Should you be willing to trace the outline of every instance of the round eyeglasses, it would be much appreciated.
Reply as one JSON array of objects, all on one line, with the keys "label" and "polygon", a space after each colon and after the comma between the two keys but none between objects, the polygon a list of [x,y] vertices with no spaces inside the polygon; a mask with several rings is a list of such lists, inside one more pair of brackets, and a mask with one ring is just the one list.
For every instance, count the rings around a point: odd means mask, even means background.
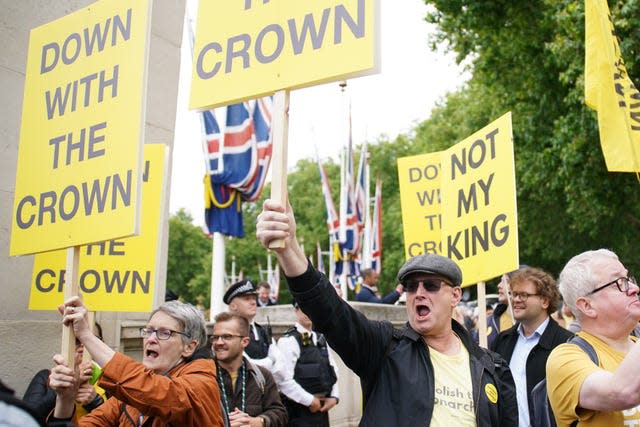
[{"label": "round eyeglasses", "polygon": [[631,284],[637,287],[637,281],[633,276],[631,277],[620,277],[607,283],[597,287],[586,295],[591,295],[604,289],[611,285],[615,284],[620,292],[625,293],[629,290]]},{"label": "round eyeglasses", "polygon": [[168,329],[164,329],[144,328],[144,327],[139,329],[141,338],[149,338],[155,333],[158,340],[167,340],[171,338],[175,334],[179,334],[184,336],[188,338],[192,338],[189,334],[182,332],[172,330]]}]

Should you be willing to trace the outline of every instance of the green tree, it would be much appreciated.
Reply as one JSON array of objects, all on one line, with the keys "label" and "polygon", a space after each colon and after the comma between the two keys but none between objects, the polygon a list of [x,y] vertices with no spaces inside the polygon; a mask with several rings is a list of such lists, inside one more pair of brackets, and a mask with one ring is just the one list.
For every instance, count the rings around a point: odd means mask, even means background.
[{"label": "green tree", "polygon": [[[461,0],[425,0],[436,9],[425,18],[436,25],[439,31],[432,44],[446,43],[457,53],[459,61],[468,60],[474,74],[466,88],[450,97],[417,131],[416,143],[425,146],[428,141],[442,141],[445,148],[508,110],[513,112],[519,219],[520,258],[530,264],[539,265],[556,272],[575,253],[594,247],[611,247],[632,267],[639,267],[633,252],[633,238],[638,230],[638,201],[637,183],[633,174],[607,173],[600,148],[595,114],[583,104],[584,58],[584,17],[583,2],[550,0],[532,2]],[[613,1],[611,9],[630,76],[636,75],[639,14],[637,1]],[[456,131],[449,126],[455,122]]]},{"label": "green tree", "polygon": [[194,281],[203,272],[203,267],[211,257],[211,242],[200,227],[193,225],[193,219],[183,208],[169,218],[169,240],[167,270],[167,280],[166,287],[175,291],[186,301],[193,303],[199,302],[198,296],[203,294],[201,290]]}]

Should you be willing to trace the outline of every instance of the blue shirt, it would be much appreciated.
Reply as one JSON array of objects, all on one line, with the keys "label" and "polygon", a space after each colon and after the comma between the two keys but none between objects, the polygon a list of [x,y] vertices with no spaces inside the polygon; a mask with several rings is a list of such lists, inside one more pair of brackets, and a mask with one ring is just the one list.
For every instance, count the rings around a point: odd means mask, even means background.
[{"label": "blue shirt", "polygon": [[538,343],[541,336],[549,323],[549,317],[547,317],[539,326],[529,338],[525,337],[522,324],[519,324],[517,329],[518,335],[518,339],[513,351],[509,364],[516,388],[516,394],[518,406],[519,420],[519,427],[530,427],[530,422],[527,390],[526,369],[527,358],[530,352]]}]

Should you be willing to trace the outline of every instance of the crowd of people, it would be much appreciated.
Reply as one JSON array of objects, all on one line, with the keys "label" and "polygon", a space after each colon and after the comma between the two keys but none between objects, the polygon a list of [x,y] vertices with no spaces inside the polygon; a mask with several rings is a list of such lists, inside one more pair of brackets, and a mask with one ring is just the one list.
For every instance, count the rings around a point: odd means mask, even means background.
[{"label": "crowd of people", "polygon": [[[258,306],[268,306],[269,287],[245,279],[231,285],[222,298],[229,308],[215,317],[210,339],[202,312],[192,305],[178,300],[167,301],[152,312],[140,334],[144,344],[140,362],[112,349],[102,341],[102,332],[88,321],[88,310],[79,296],[71,297],[60,308],[63,323],[73,329],[77,348],[71,365],[62,354],[53,355],[53,368],[40,371],[34,377],[23,399],[11,398],[5,386],[0,391],[0,410],[17,425],[82,426],[329,426],[329,412],[339,404],[338,369],[330,347],[360,379],[363,398],[361,426],[539,426],[549,409],[532,397],[535,389],[544,388],[552,411],[550,420],[560,426],[640,425],[640,380],[635,373],[640,351],[635,335],[640,319],[639,287],[614,252],[604,249],[588,251],[571,258],[557,280],[544,270],[523,265],[501,278],[497,305],[489,307],[487,331],[489,349],[479,347],[474,329],[460,309],[462,273],[455,261],[433,253],[409,258],[397,271],[398,287],[384,297],[377,290],[378,273],[365,269],[359,301],[391,304],[404,295],[408,323],[399,329],[387,321],[370,320],[342,299],[325,275],[317,271],[305,256],[296,239],[296,223],[292,210],[268,199],[256,225],[256,237],[266,248],[273,239],[284,239],[285,247],[274,249],[294,300],[295,324],[276,341],[269,328],[255,322]],[[560,324],[555,316],[561,306],[572,319]],[[92,360],[82,361],[86,351]]]}]

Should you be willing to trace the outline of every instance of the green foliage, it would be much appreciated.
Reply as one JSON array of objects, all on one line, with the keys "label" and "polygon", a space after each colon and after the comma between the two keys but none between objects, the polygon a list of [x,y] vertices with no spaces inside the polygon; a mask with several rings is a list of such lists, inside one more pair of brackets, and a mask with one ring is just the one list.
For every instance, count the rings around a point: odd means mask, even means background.
[{"label": "green foliage", "polygon": [[[202,285],[204,273],[203,269],[211,258],[211,242],[200,227],[193,225],[193,218],[182,209],[169,218],[169,243],[166,287],[178,293],[182,299],[194,303],[199,301],[198,295],[209,295],[203,291]],[[208,306],[208,297],[206,302]]]},{"label": "green foliage", "polygon": [[[520,260],[557,272],[572,254],[591,248],[610,247],[633,269],[640,266],[634,256],[631,238],[636,233],[638,200],[636,179],[633,174],[607,173],[600,148],[596,117],[583,103],[584,79],[584,3],[568,0],[524,1],[425,0],[437,9],[425,18],[438,26],[439,30],[432,43],[447,42],[458,55],[458,59],[472,61],[473,76],[466,89],[450,96],[417,130],[416,143],[440,139],[447,146],[509,110],[513,113],[518,200]],[[636,75],[638,41],[638,1],[627,2],[615,1],[610,3],[617,34],[622,38],[621,46],[630,76]],[[451,123],[463,130],[461,135],[451,130]]]}]

